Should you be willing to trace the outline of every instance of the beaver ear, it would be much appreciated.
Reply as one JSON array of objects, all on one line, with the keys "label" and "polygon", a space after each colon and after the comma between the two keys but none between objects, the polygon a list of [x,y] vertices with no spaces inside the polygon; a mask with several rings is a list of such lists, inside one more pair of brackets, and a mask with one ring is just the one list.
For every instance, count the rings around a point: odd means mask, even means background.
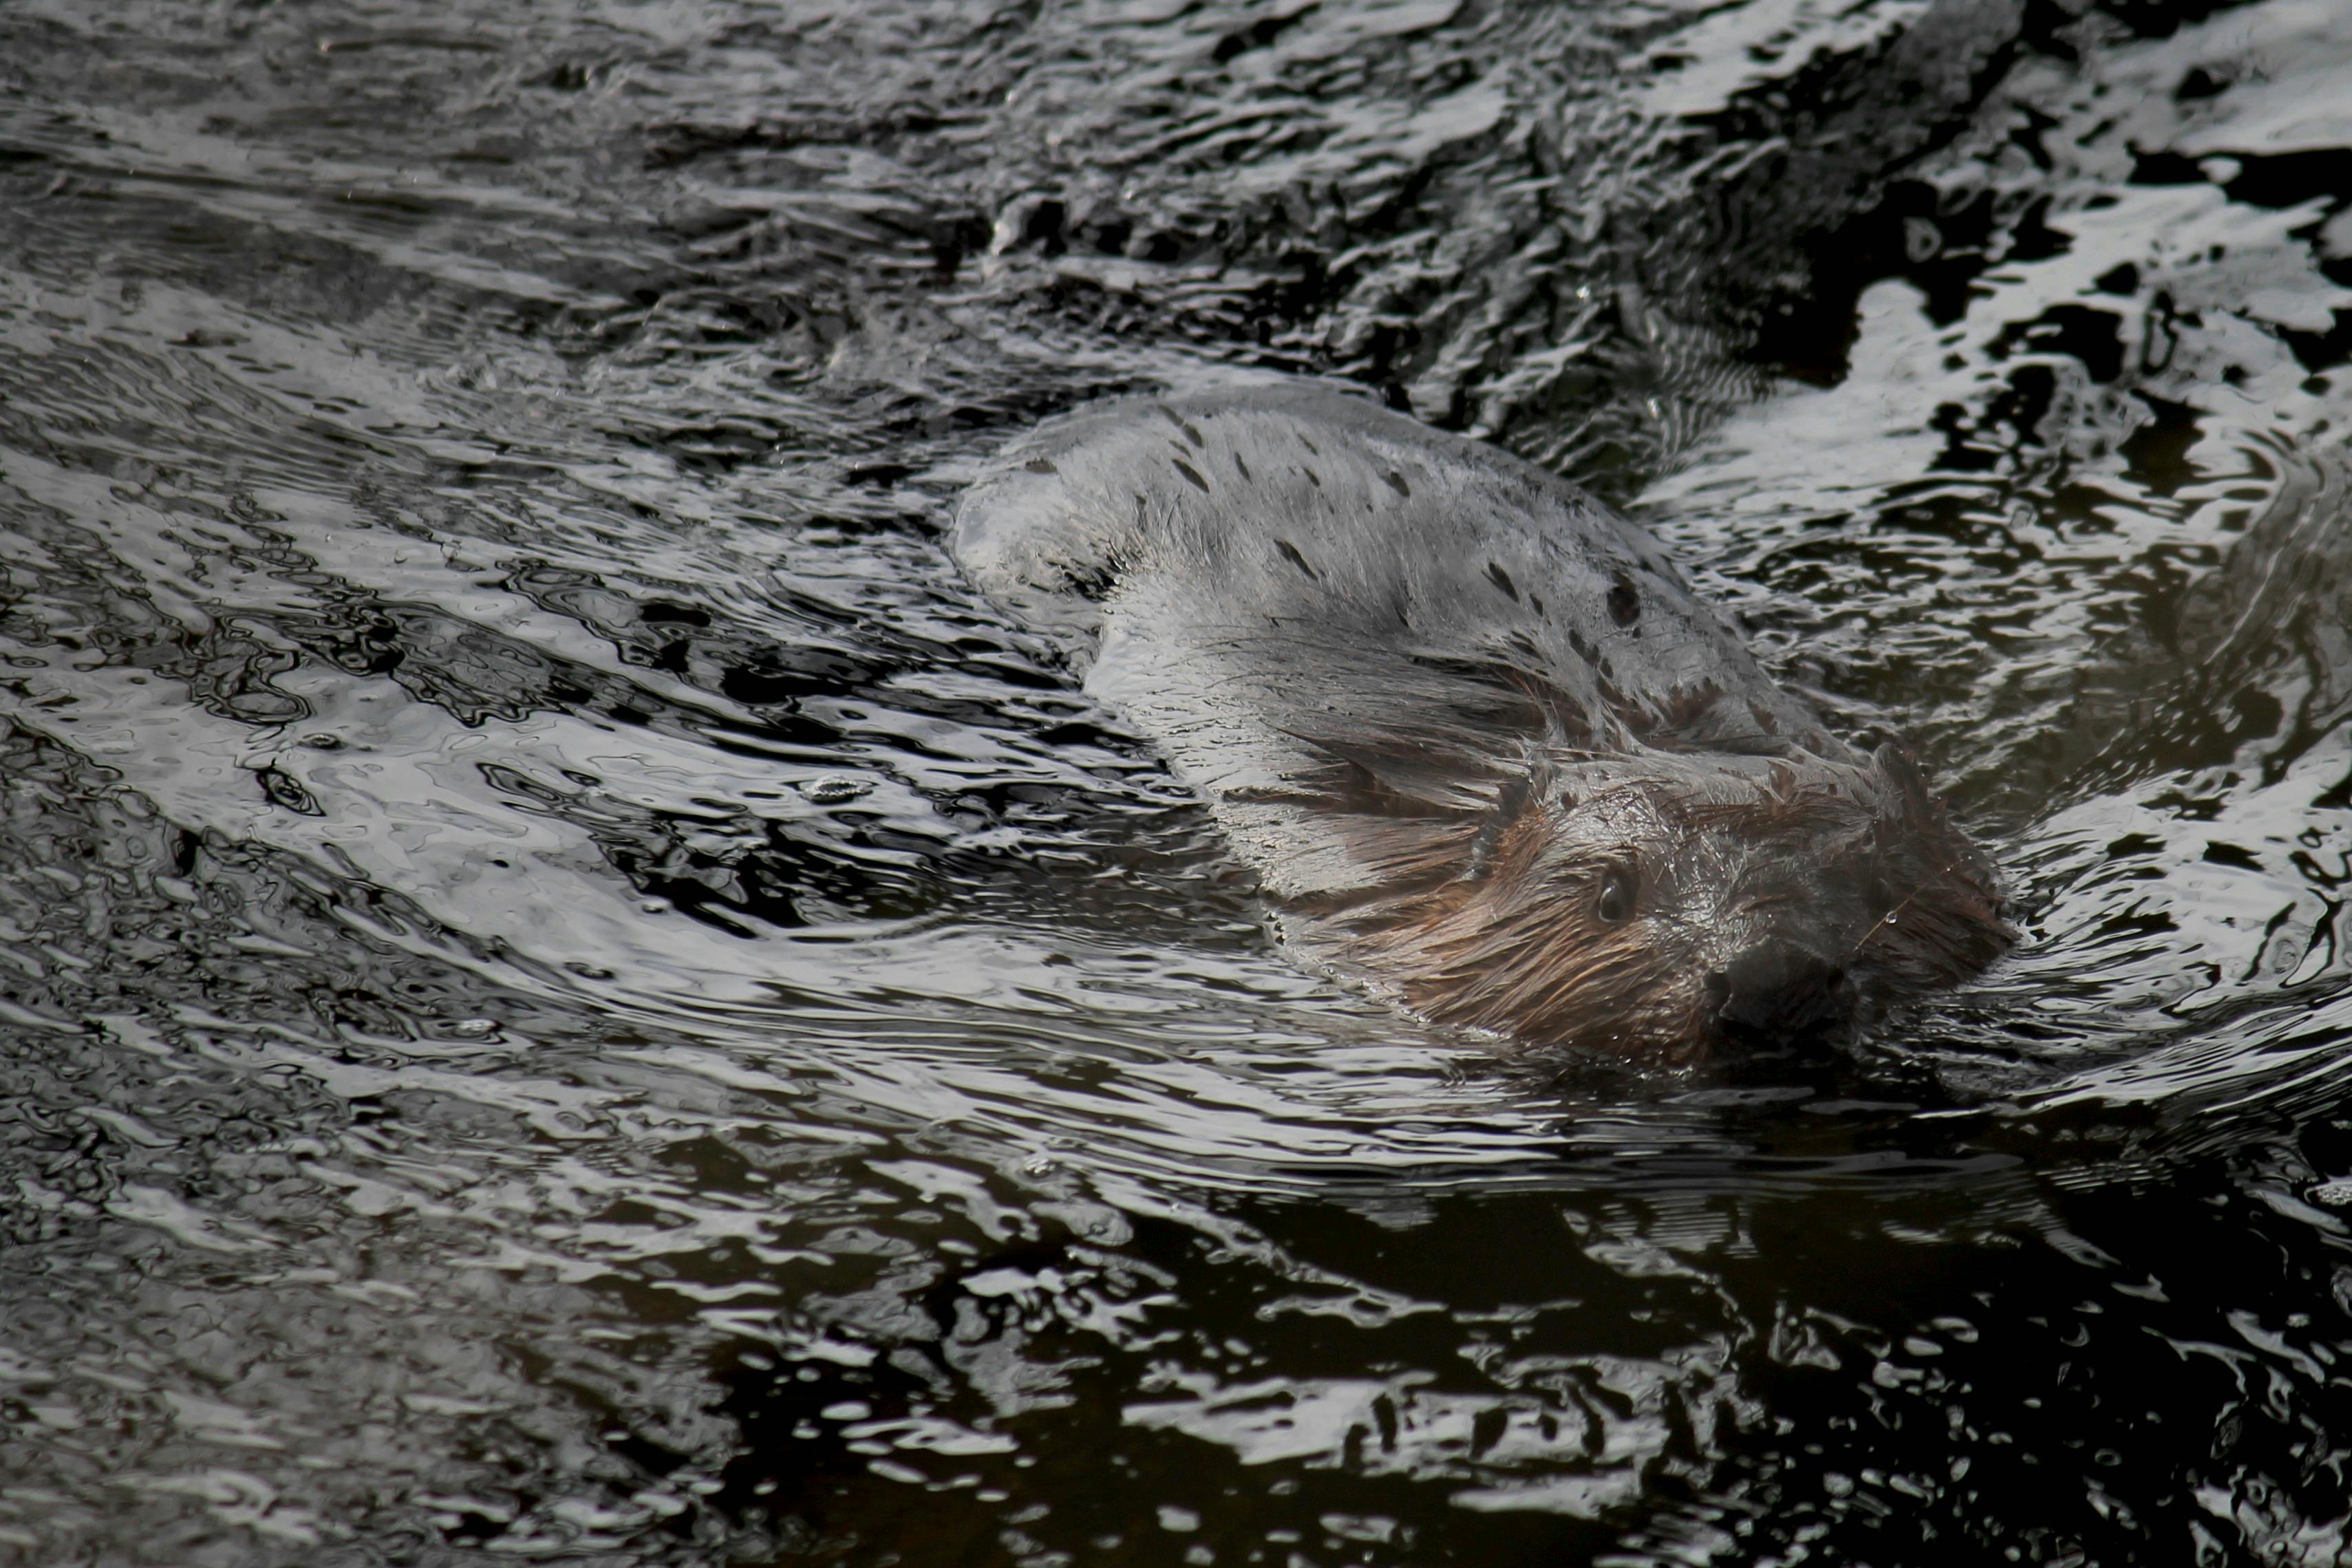
[{"label": "beaver ear", "polygon": [[1461,873],[1471,879],[1483,877],[1491,867],[1496,852],[1507,834],[1531,805],[1538,803],[1539,781],[1526,774],[1517,774],[1504,781],[1470,846],[1469,858]]},{"label": "beaver ear", "polygon": [[2003,921],[2005,897],[1999,878],[1981,853],[1952,821],[1945,802],[1934,793],[1909,752],[1890,740],[1874,749],[1872,765],[1895,793],[1901,823],[1880,818],[1874,833],[1881,859],[1899,873],[1898,883],[1917,890],[1911,895],[1916,916],[1906,932],[1912,942],[1929,940],[1951,950],[1954,974],[1966,973],[1987,963],[2014,938]]},{"label": "beaver ear", "polygon": [[1911,753],[1892,740],[1881,744],[1872,754],[1873,766],[1892,786],[1908,810],[1930,813],[1939,818],[1943,815],[1941,802],[1932,791]]},{"label": "beaver ear", "polygon": [[1381,816],[1454,816],[1488,811],[1512,779],[1525,775],[1496,755],[1465,744],[1462,735],[1415,736],[1400,733],[1361,735],[1349,738],[1285,729],[1284,734],[1323,758],[1328,765],[1302,780],[1331,808],[1345,812]]},{"label": "beaver ear", "polygon": [[1290,779],[1329,808],[1345,812],[1386,816],[1483,815],[1494,810],[1513,782],[1528,780],[1543,752],[1580,748],[1591,739],[1580,707],[1570,695],[1505,659],[1454,659],[1415,655],[1382,663],[1363,676],[1365,691],[1378,693],[1376,723],[1351,724],[1343,735],[1322,727],[1278,729],[1324,765]]},{"label": "beaver ear", "polygon": [[1930,857],[1941,857],[1953,846],[1966,846],[1966,841],[1951,823],[1944,802],[1937,796],[1909,752],[1891,740],[1877,747],[1871,756],[1871,769],[1887,789],[1892,813],[1881,813],[1874,829],[1883,850],[1900,852],[1904,846],[1935,845]]},{"label": "beaver ear", "polygon": [[1329,819],[1329,825],[1363,876],[1364,890],[1390,899],[1425,893],[1445,884],[1478,882],[1487,874],[1511,830],[1529,810],[1541,810],[1539,780],[1523,772],[1502,781],[1481,810],[1438,814],[1357,811]]}]

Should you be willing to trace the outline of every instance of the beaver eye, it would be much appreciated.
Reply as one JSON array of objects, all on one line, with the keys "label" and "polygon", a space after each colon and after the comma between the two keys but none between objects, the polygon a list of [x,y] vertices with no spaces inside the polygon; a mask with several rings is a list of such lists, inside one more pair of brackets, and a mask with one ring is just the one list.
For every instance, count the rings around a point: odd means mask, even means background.
[{"label": "beaver eye", "polygon": [[1636,893],[1636,881],[1632,869],[1622,866],[1612,866],[1603,875],[1596,905],[1596,915],[1602,923],[1613,925],[1622,923],[1633,914]]}]

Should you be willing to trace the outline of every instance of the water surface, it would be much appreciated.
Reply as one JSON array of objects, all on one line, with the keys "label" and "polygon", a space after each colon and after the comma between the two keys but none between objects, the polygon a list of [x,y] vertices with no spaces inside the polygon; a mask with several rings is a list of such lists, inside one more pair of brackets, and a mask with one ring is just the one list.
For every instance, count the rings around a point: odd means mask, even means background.
[{"label": "water surface", "polygon": [[[2352,1096],[2342,887],[2352,879],[2352,546],[2339,454],[2352,380],[2352,22],[2336,4],[1504,4],[274,5],[16,3],[0,27],[0,1548],[33,1563],[2334,1563],[2352,1552]],[[961,580],[938,541],[958,490],[1008,437],[1098,394],[1329,377],[1539,459],[1632,507],[1846,729],[1908,732],[2016,889],[2028,942],[1994,972],[1830,1062],[1760,1075],[1529,1074],[1294,968],[1204,820],[1139,744]]]}]

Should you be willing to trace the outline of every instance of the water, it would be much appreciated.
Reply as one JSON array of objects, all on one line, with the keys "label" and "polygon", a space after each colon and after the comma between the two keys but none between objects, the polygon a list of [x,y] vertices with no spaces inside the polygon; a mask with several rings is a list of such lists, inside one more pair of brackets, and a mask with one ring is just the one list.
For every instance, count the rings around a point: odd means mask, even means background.
[{"label": "water", "polygon": [[[2352,879],[2352,570],[2338,455],[2352,330],[2352,23],[2337,5],[1507,4],[961,5],[18,4],[0,22],[0,1549],[29,1563],[2334,1563],[2352,1556],[2352,1108],[2342,887]],[[935,532],[990,451],[1044,415],[1106,392],[1297,372],[1337,377],[1559,466],[1639,509],[1771,660],[1855,728],[1906,729],[2013,883],[2031,940],[1990,976],[1800,1081],[1515,1072],[1286,964],[1203,820],[1136,742],[960,581]]]}]

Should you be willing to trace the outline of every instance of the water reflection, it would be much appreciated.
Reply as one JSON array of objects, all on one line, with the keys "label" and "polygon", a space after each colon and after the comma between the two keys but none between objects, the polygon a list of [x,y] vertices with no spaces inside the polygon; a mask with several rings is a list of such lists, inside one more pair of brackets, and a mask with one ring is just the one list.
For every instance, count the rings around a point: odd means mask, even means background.
[{"label": "water reflection", "polygon": [[[0,1537],[32,1561],[462,1562],[520,1553],[683,1563],[820,1553],[929,1562],[1924,1561],[1945,1554],[2323,1562],[2342,1554],[2347,1186],[2342,472],[2347,35],[2329,6],[2118,4],[2074,18],[2004,5],[1247,6],[472,8],[11,7],[0,108]],[[1268,945],[1248,887],[1150,755],[961,585],[928,531],[1002,436],[1095,393],[1247,372],[1338,374],[1628,493],[1776,662],[1851,723],[1917,734],[2026,899],[2030,948],[1850,1058],[1759,1082],[1527,1072],[1300,973]]]}]

